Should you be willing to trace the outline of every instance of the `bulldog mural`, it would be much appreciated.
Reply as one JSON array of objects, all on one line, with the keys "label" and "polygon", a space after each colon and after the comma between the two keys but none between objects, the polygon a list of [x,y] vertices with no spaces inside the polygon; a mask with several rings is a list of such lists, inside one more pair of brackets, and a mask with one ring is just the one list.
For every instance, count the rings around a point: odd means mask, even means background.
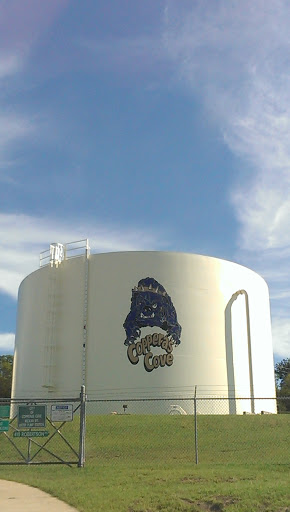
[{"label": "bulldog mural", "polygon": [[[126,339],[124,343],[128,347],[127,354],[129,359],[132,364],[138,364],[140,355],[144,355],[144,364],[146,371],[151,371],[155,368],[166,366],[171,366],[173,362],[172,347],[180,345],[181,327],[177,320],[177,315],[171,299],[164,287],[153,278],[147,277],[139,281],[137,286],[132,290],[131,307],[130,311],[123,325],[126,333]],[[160,327],[165,333],[154,333],[143,338],[139,341],[135,341],[141,336],[141,327]],[[152,351],[152,347],[160,347],[166,351],[159,355],[153,355]]]}]

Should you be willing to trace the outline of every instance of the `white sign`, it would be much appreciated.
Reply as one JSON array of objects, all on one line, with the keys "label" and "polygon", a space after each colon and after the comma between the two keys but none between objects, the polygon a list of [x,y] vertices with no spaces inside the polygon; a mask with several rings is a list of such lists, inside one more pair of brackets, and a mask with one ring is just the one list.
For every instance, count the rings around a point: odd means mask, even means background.
[{"label": "white sign", "polygon": [[51,408],[51,421],[60,422],[64,422],[73,421],[73,405],[71,404],[59,404],[57,405],[52,405]]}]

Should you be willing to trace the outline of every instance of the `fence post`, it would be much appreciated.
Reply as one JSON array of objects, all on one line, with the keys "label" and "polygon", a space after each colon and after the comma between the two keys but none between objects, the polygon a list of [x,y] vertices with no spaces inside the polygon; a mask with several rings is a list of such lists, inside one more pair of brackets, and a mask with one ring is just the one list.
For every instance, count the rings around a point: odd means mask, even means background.
[{"label": "fence post", "polygon": [[31,440],[32,439],[28,438],[28,442],[27,457],[27,461],[26,461],[28,465],[30,463],[31,451]]},{"label": "fence post", "polygon": [[194,413],[195,431],[195,463],[198,464],[198,438],[197,421],[197,396],[196,398],[197,390],[197,386],[195,386],[194,406]]},{"label": "fence post", "polygon": [[83,385],[81,386],[80,399],[80,431],[79,452],[79,458],[78,467],[84,467],[85,457],[85,445],[86,423],[86,401],[85,386]]}]

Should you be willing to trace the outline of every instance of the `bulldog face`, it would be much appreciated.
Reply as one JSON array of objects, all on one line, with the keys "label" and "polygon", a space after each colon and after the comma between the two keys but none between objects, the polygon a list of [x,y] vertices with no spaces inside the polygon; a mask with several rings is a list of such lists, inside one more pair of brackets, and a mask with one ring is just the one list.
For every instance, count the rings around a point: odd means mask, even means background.
[{"label": "bulldog face", "polygon": [[131,307],[130,311],[124,323],[124,327],[127,335],[125,345],[133,343],[140,336],[142,327],[152,327],[156,326],[162,328],[173,341],[176,345],[180,344],[181,327],[178,323],[175,309],[169,296],[163,287],[154,278],[146,278],[139,281],[138,286],[132,290]]}]

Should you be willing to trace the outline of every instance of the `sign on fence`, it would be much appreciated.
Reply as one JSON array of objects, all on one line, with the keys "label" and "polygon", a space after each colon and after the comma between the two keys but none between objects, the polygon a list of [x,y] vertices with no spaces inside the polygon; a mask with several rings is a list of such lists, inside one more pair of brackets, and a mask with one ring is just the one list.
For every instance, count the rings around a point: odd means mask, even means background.
[{"label": "sign on fence", "polygon": [[61,422],[65,421],[66,422],[73,421],[73,405],[71,404],[60,404],[58,405],[52,405],[51,410],[51,421],[57,422]]},{"label": "sign on fence", "polygon": [[7,421],[6,419],[4,420],[1,419],[0,422],[0,432],[7,432],[9,429],[9,418]]},{"label": "sign on fence", "polygon": [[9,418],[10,416],[10,406],[8,405],[0,405],[0,418]]},{"label": "sign on fence", "polygon": [[46,405],[30,405],[26,406],[20,405],[18,407],[18,428],[30,428],[45,427],[46,423]]},{"label": "sign on fence", "polygon": [[[46,464],[65,464],[71,466],[76,464],[80,467],[84,467],[85,455],[86,408],[86,399],[85,386],[81,386],[80,397],[63,398],[33,399],[29,397],[17,399],[0,399],[0,465],[13,464],[21,465]],[[75,421],[74,426],[70,422]]]},{"label": "sign on fence", "polygon": [[46,437],[50,434],[49,433],[48,431],[17,431],[13,432],[13,438],[24,437],[30,437],[28,438],[35,437]]}]

